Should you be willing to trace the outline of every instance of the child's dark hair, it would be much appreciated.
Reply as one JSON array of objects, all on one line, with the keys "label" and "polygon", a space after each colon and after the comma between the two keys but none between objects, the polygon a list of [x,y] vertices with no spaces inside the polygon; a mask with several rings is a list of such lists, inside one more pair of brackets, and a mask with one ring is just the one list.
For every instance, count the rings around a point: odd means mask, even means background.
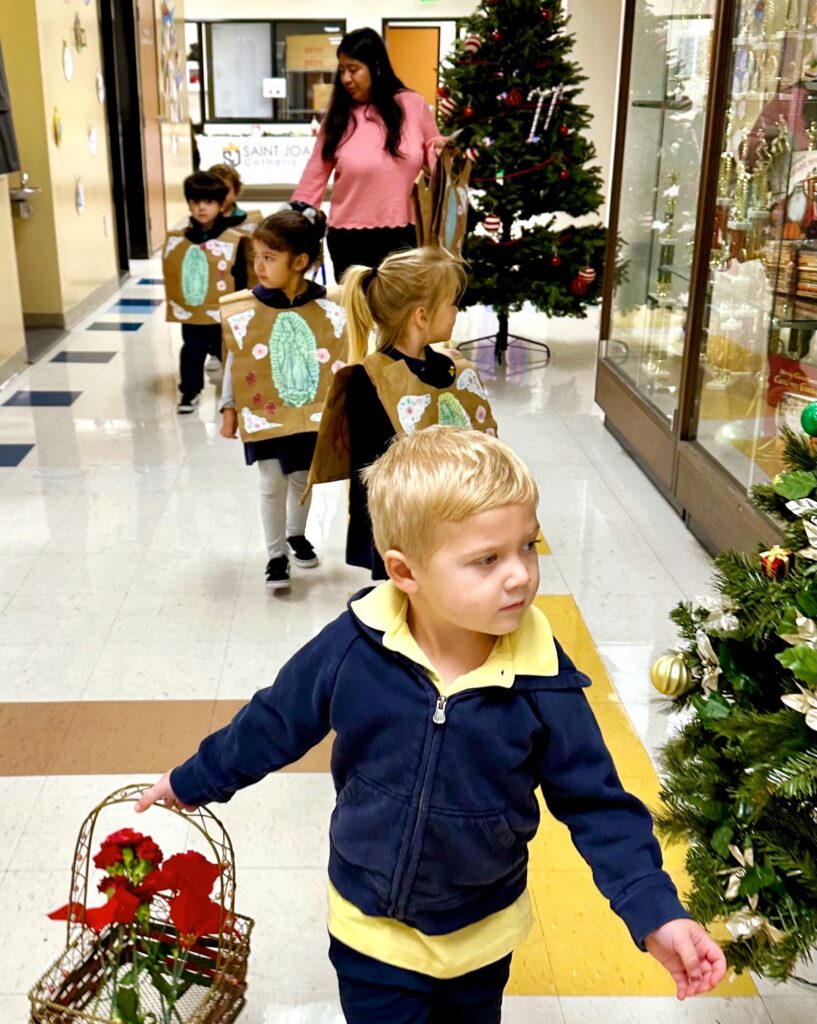
[{"label": "child's dark hair", "polygon": [[183,187],[186,201],[210,200],[220,204],[224,202],[228,189],[227,184],[219,177],[211,173],[198,171],[184,179]]},{"label": "child's dark hair", "polygon": [[264,219],[255,229],[252,238],[275,250],[288,252],[295,256],[306,254],[310,260],[307,269],[322,261],[322,241],[326,231],[326,217],[323,212],[303,203],[294,202]]}]

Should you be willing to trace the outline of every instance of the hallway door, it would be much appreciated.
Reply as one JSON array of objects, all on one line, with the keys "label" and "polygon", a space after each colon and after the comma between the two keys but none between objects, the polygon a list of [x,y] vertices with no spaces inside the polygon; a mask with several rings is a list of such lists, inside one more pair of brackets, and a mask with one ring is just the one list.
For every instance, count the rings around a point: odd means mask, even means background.
[{"label": "hallway door", "polygon": [[420,93],[431,107],[435,107],[438,72],[440,41],[440,31],[438,27],[418,26],[394,26],[386,24],[385,29],[385,41],[394,71],[407,87]]},{"label": "hallway door", "polygon": [[138,35],[138,47],[144,165],[144,172],[149,222],[148,238],[151,252],[155,252],[162,244],[168,227],[165,216],[164,178],[161,133],[159,118],[158,68],[153,0],[136,0]]}]

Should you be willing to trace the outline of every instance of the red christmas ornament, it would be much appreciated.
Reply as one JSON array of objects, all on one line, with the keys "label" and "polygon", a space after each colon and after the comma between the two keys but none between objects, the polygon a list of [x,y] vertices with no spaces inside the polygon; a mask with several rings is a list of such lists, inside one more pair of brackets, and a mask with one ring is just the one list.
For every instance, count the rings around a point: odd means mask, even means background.
[{"label": "red christmas ornament", "polygon": [[551,267],[555,268],[559,268],[562,262],[561,258],[558,254],[554,253],[550,259],[550,263]]},{"label": "red christmas ornament", "polygon": [[523,94],[518,88],[514,87],[509,91],[508,91],[504,98],[505,105],[511,108],[520,107],[523,101]]},{"label": "red christmas ornament", "polygon": [[468,160],[475,162],[479,157],[479,148],[476,146],[470,146],[465,149],[465,155]]},{"label": "red christmas ornament", "polygon": [[493,213],[488,213],[483,220],[483,225],[487,231],[494,233],[499,231],[501,227],[501,220],[499,216]]},{"label": "red christmas ornament", "polygon": [[562,181],[567,181],[570,177],[570,171],[566,169],[562,169],[559,173],[559,176]]},{"label": "red christmas ornament", "polygon": [[542,20],[549,22],[553,19],[553,12],[549,8],[543,7],[540,12]]},{"label": "red christmas ornament", "polygon": [[569,126],[564,124],[559,127],[559,134],[564,137],[568,135],[570,130]]},{"label": "red christmas ornament", "polygon": [[595,270],[591,267],[588,266],[579,271],[578,277],[588,284],[588,285],[594,281],[595,281],[597,275]]},{"label": "red christmas ornament", "polygon": [[471,35],[466,38],[463,44],[463,50],[467,53],[472,55],[477,53],[480,49],[482,45],[482,39],[476,35]]},{"label": "red christmas ornament", "polygon": [[462,111],[464,117],[469,118],[473,116],[474,111],[472,105],[466,105]]},{"label": "red christmas ornament", "polygon": [[439,98],[445,98],[450,95],[449,91],[447,87],[441,85],[437,89],[436,93]]},{"label": "red christmas ornament", "polygon": [[587,282],[582,279],[580,274],[570,282],[569,287],[570,293],[576,297],[580,297],[586,294],[588,287]]},{"label": "red christmas ornament", "polygon": [[452,97],[448,96],[442,98],[439,105],[442,112],[446,118],[451,118],[457,113],[457,103]]},{"label": "red christmas ornament", "polygon": [[501,31],[497,29],[493,31],[491,38],[494,43],[498,43],[501,42],[503,37]]}]

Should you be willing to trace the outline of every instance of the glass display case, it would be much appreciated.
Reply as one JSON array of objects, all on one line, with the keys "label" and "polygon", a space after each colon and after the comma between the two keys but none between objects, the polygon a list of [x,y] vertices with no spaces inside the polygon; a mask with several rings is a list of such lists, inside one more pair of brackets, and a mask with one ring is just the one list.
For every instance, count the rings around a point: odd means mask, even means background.
[{"label": "glass display case", "polygon": [[747,547],[774,539],[774,527],[748,505],[752,484],[770,479],[782,466],[781,426],[798,427],[801,407],[817,393],[817,0],[626,0],[616,145],[597,392],[608,425],[637,458],[710,548]]}]

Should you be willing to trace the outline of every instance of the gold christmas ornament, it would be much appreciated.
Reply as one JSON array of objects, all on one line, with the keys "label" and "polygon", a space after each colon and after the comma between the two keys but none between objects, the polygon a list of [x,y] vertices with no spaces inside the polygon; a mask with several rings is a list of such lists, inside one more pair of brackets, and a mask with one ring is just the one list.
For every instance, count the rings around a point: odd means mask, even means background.
[{"label": "gold christmas ornament", "polygon": [[688,691],[693,683],[691,675],[681,655],[674,654],[661,656],[653,665],[650,674],[650,678],[653,685],[660,693],[672,697],[678,696]]}]

